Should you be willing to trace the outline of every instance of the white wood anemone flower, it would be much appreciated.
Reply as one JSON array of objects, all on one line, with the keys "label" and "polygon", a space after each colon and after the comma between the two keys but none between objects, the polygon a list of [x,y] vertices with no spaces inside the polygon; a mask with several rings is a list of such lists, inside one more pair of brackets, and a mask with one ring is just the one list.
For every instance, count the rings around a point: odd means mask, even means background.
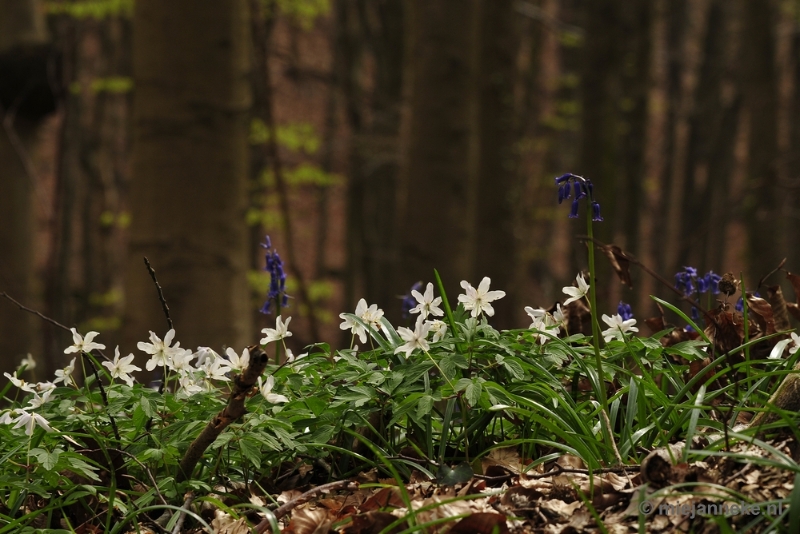
[{"label": "white wood anemone flower", "polygon": [[231,369],[236,370],[243,373],[249,365],[250,357],[249,348],[244,348],[241,356],[238,355],[234,349],[228,347],[226,350],[226,354],[230,362]]},{"label": "white wood anemone flower", "polygon": [[92,331],[88,332],[85,337],[80,335],[75,328],[70,328],[73,336],[73,345],[65,349],[63,353],[68,354],[78,352],[88,353],[95,349],[106,349],[105,345],[93,342],[93,340],[98,334],[98,332]]},{"label": "white wood anemone flower", "polygon": [[26,412],[28,411],[21,409],[19,409],[20,415],[12,422],[16,423],[13,429],[25,427],[25,435],[32,436],[36,426],[38,426],[44,429],[48,432],[54,431],[47,420],[39,414]]},{"label": "white wood anemone flower", "polygon": [[142,369],[132,364],[134,357],[132,353],[120,359],[119,345],[115,349],[115,356],[113,360],[109,362],[102,362],[102,365],[106,367],[113,378],[122,380],[127,383],[129,387],[133,387],[134,383],[134,378],[129,374],[136,371],[141,371]]},{"label": "white wood anemone flower", "polygon": [[491,281],[489,277],[484,277],[480,283],[477,289],[464,280],[460,284],[466,293],[458,296],[458,301],[463,304],[465,310],[470,311],[473,318],[483,313],[490,317],[494,315],[494,310],[490,303],[504,297],[506,293],[499,290],[489,291]]},{"label": "white wood anemone flower", "polygon": [[266,345],[272,342],[287,338],[292,336],[292,333],[288,331],[288,326],[292,318],[288,317],[284,323],[281,316],[276,317],[276,328],[265,328],[260,331],[266,336],[260,340],[260,345]]},{"label": "white wood anemone flower", "polygon": [[395,354],[404,352],[407,358],[417,349],[427,352],[430,348],[426,339],[431,327],[430,322],[424,322],[422,315],[417,319],[414,331],[405,327],[401,327],[396,331],[405,343],[397,347],[394,351]]},{"label": "white wood anemone flower", "polygon": [[267,401],[273,404],[289,402],[289,399],[283,395],[271,393],[275,383],[275,377],[271,375],[266,378],[266,380],[262,382],[262,377],[258,376],[258,386],[261,393]]},{"label": "white wood anemone flower", "polygon": [[578,274],[576,278],[577,287],[569,286],[563,287],[562,291],[570,297],[564,303],[565,306],[586,296],[589,290],[589,284],[585,280],[582,274]]},{"label": "white wood anemone flower", "polygon": [[10,374],[6,371],[4,375],[8,380],[18,388],[24,391],[34,393],[36,390],[35,386],[22,379]]},{"label": "white wood anemone flower", "polygon": [[72,375],[75,369],[76,358],[72,358],[70,362],[65,368],[55,371],[56,378],[53,381],[54,384],[57,384],[62,381],[65,385],[74,384],[74,379],[73,381]]},{"label": "white wood anemone flower", "polygon": [[438,307],[442,302],[442,297],[438,297],[434,298],[433,288],[433,284],[429,282],[423,295],[419,291],[412,289],[411,294],[417,301],[417,306],[408,311],[409,313],[414,314],[420,313],[423,318],[427,318],[429,314],[437,317],[444,316],[444,311]]},{"label": "white wood anemone flower", "polygon": [[175,329],[170,329],[166,334],[162,341],[154,332],[150,331],[150,339],[151,343],[140,342],[136,345],[140,350],[153,356],[146,364],[146,368],[149,372],[153,370],[158,366],[163,367],[172,365],[172,357],[177,351],[181,351],[179,342],[173,347],[170,346],[175,335]]},{"label": "white wood anemone flower", "polygon": [[[377,304],[367,305],[366,300],[362,298],[358,302],[354,314],[341,313],[340,316],[344,321],[340,324],[340,329],[345,330],[350,330],[354,336],[358,336],[361,343],[367,344],[368,334],[368,330],[364,323],[370,326],[376,330],[380,330],[383,326],[381,320],[384,314],[383,310],[378,308]],[[357,321],[352,315],[353,315],[362,321]]]},{"label": "white wood anemone flower", "polygon": [[624,340],[624,334],[628,332],[638,332],[638,328],[634,326],[637,321],[634,319],[623,320],[622,316],[618,314],[610,316],[603,314],[602,319],[610,328],[602,332],[605,341],[608,342],[614,339],[622,341]]}]

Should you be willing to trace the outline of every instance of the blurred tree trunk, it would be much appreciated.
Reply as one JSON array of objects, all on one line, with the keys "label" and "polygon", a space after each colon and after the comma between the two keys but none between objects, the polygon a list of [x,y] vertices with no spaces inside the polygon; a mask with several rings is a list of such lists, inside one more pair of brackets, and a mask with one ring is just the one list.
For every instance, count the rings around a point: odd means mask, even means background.
[{"label": "blurred tree trunk", "polygon": [[[348,265],[346,275],[346,310],[354,309],[355,301],[364,296],[369,303],[379,303],[394,322],[399,318],[398,290],[416,281],[403,278],[394,283],[397,254],[395,219],[395,195],[397,188],[398,161],[397,157],[402,93],[404,40],[406,4],[403,0],[339,0],[336,5],[337,43],[337,80],[344,96],[346,114],[351,133],[348,161],[350,169],[347,193],[348,204],[347,221]],[[363,84],[365,62],[375,66],[370,91]]]},{"label": "blurred tree trunk", "polygon": [[687,245],[692,234],[686,235],[683,219],[688,215],[684,212],[686,195],[691,193],[692,179],[687,172],[690,149],[691,120],[695,106],[696,91],[703,51],[703,38],[707,29],[706,25],[708,0],[698,0],[689,2],[682,0],[674,4],[670,3],[668,14],[668,87],[669,101],[668,124],[668,150],[664,175],[663,244],[660,257],[663,275],[669,278],[687,261]]},{"label": "blurred tree trunk", "polygon": [[786,251],[779,250],[785,230],[785,208],[782,194],[778,193],[777,178],[778,150],[777,137],[777,109],[778,95],[775,59],[774,25],[775,7],[772,1],[756,0],[743,0],[743,33],[745,37],[741,60],[744,103],[749,118],[748,153],[746,191],[743,207],[747,236],[747,264],[750,280],[755,281],[776,267]]},{"label": "blurred tree trunk", "polygon": [[711,270],[722,272],[729,268],[723,264],[725,232],[729,219],[729,191],[734,159],[734,145],[738,129],[739,91],[732,82],[731,75],[734,67],[735,37],[732,26],[734,4],[724,0],[712,0],[708,16],[702,63],[696,89],[695,104],[691,118],[686,170],[687,192],[683,199],[683,217],[681,250],[678,257],[682,264],[696,266],[704,272]]},{"label": "blurred tree trunk", "polygon": [[250,293],[246,283],[248,230],[245,221],[248,163],[248,121],[251,99],[249,78],[251,50],[248,0],[172,0],[137,0],[134,13],[134,97],[130,252],[127,264],[125,341],[128,351],[152,329],[162,337],[167,328],[154,287],[141,259],[147,255],[155,268],[182,346],[210,345],[219,351],[222,345],[237,347],[252,343]]},{"label": "blurred tree trunk", "polygon": [[[37,306],[34,271],[34,250],[35,244],[33,203],[36,178],[31,155],[42,119],[56,109],[48,75],[54,74],[51,51],[41,4],[36,0],[0,0],[0,122],[0,245],[0,291],[5,291],[23,303],[33,307]],[[0,372],[12,372],[24,355],[30,352],[39,358],[41,347],[37,333],[39,329],[34,317],[18,309],[4,299],[0,304]]]},{"label": "blurred tree trunk", "polygon": [[[400,181],[398,192],[398,209],[400,256],[398,272],[406,281],[433,281],[433,268],[440,272],[451,302],[455,305],[459,282],[472,277],[472,253],[483,245],[476,241],[474,222],[476,214],[476,184],[470,181],[470,106],[475,104],[470,86],[472,79],[472,45],[475,41],[477,25],[473,23],[474,3],[461,0],[411,0],[406,3],[409,16],[405,84],[407,107],[403,121]],[[470,283],[477,285],[479,281],[470,279]]]},{"label": "blurred tree trunk", "polygon": [[[786,163],[791,190],[788,196],[791,208],[790,220],[797,220],[800,216],[800,31],[796,30],[792,36],[791,52],[793,91],[791,97],[791,107],[788,156]],[[789,260],[786,267],[793,272],[800,272],[800,232],[788,232],[789,245],[786,253]],[[794,12],[795,20],[800,16],[800,5],[795,4]]]},{"label": "blurred tree trunk", "polygon": [[[615,0],[606,2],[590,2],[585,4],[583,13],[585,36],[582,46],[584,51],[581,79],[581,150],[577,172],[592,180],[595,185],[596,200],[601,204],[604,221],[595,225],[595,234],[601,242],[613,243],[637,255],[648,251],[639,249],[643,242],[640,236],[642,217],[652,214],[642,214],[640,207],[645,200],[646,172],[648,168],[646,142],[652,116],[649,109],[655,72],[652,68],[655,24],[657,12],[656,0],[633,2]],[[596,282],[600,290],[599,303],[601,310],[613,310],[619,300],[632,301],[634,297],[612,272],[606,260],[601,256],[597,263]],[[584,234],[585,221],[582,213],[577,223],[571,225],[572,233]],[[579,255],[577,269],[586,268],[585,256],[580,247],[574,246]],[[634,274],[634,285],[639,283],[639,276]]]},{"label": "blurred tree trunk", "polygon": [[513,95],[520,32],[519,17],[514,11],[514,0],[480,0],[476,17],[480,25],[476,36],[478,40],[476,48],[477,119],[472,132],[478,138],[477,159],[477,206],[475,211],[473,251],[474,266],[470,275],[471,283],[476,284],[485,276],[492,278],[492,287],[506,291],[506,298],[496,304],[496,316],[492,323],[496,328],[506,329],[518,326],[521,306],[515,304],[518,294],[512,287],[518,257],[516,240],[514,232],[516,199],[520,193],[517,171],[518,160],[516,142],[518,138]]}]

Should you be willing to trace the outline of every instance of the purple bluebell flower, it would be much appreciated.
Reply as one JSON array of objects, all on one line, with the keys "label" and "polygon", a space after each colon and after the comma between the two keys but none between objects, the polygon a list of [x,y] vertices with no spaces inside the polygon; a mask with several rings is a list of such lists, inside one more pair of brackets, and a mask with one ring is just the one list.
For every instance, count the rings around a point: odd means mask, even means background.
[{"label": "purple bluebell flower", "polygon": [[712,294],[716,295],[720,293],[719,287],[719,283],[722,277],[710,270],[704,277],[707,285]]},{"label": "purple bluebell flower", "polygon": [[572,203],[570,212],[569,217],[570,218],[578,218],[579,204],[579,200],[576,198]]},{"label": "purple bluebell flower", "polygon": [[617,313],[622,317],[623,321],[628,320],[633,318],[633,315],[631,305],[620,301],[617,309]]},{"label": "purple bluebell flower", "polygon": [[599,203],[595,202],[592,202],[592,209],[593,215],[592,220],[595,222],[601,222],[603,221],[603,217],[601,216]]},{"label": "purple bluebell flower", "polygon": [[570,209],[569,218],[578,218],[580,206],[578,201],[583,198],[587,198],[591,205],[592,213],[592,221],[599,222],[604,220],[601,215],[599,203],[595,201],[593,194],[593,186],[590,180],[571,173],[567,173],[555,178],[555,182],[558,187],[558,202],[560,204],[571,196],[570,187],[574,192],[574,198]]},{"label": "purple bluebell flower", "polygon": [[417,281],[419,282],[414,283],[408,293],[402,297],[401,309],[403,318],[410,318],[410,310],[416,307],[418,303],[411,293],[416,290],[416,291],[421,292],[422,288],[422,281]]},{"label": "purple bluebell flower", "polygon": [[709,284],[704,276],[699,278],[697,278],[697,288],[699,293],[702,294],[706,293],[709,289]]},{"label": "purple bluebell flower", "polygon": [[271,302],[275,302],[279,308],[287,308],[289,296],[286,292],[285,287],[287,277],[283,267],[283,263],[277,251],[272,248],[270,237],[267,235],[265,241],[261,246],[267,250],[265,257],[266,261],[266,265],[265,269],[270,275],[269,291],[265,302],[259,311],[265,314],[271,314]]},{"label": "purple bluebell flower", "polygon": [[574,185],[574,191],[576,200],[582,198],[586,195],[583,188],[579,182],[576,182],[572,185]]},{"label": "purple bluebell flower", "polygon": [[697,321],[701,318],[700,317],[698,309],[696,307],[692,307],[691,310],[691,316],[692,320],[696,322]]}]

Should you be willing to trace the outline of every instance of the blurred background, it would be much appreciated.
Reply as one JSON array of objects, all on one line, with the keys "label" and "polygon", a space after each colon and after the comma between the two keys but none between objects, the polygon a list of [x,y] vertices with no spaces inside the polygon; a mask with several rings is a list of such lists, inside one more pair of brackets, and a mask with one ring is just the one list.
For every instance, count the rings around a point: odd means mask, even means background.
[{"label": "blurred background", "polygon": [[[591,178],[605,221],[594,225],[597,241],[620,247],[669,280],[686,264],[706,271],[743,273],[749,289],[787,257],[786,269],[800,269],[797,201],[800,194],[800,1],[789,0],[0,0],[0,291],[64,325],[102,332],[98,340],[127,354],[153,330],[162,338],[168,326],[143,256],[155,268],[182,346],[240,347],[258,341],[260,328],[274,326],[275,316],[258,313],[269,289],[262,244],[267,234],[286,266],[293,349],[321,340],[339,347],[350,343],[337,318],[363,297],[383,309],[395,325],[403,325],[401,298],[416,281],[431,282],[438,268],[453,304],[464,279],[476,286],[484,275],[508,295],[496,304],[495,327],[528,327],[524,306],[550,307],[586,265],[585,218],[568,219],[569,202],[558,206],[554,177],[570,171]],[[71,334],[0,299],[0,371],[11,371],[28,352],[40,362],[33,375],[42,380],[64,365]],[[602,253],[598,257],[599,313],[613,313],[620,299],[632,304],[638,319],[656,314],[648,295],[670,296],[669,288],[632,266],[632,289],[620,283]],[[780,272],[769,283],[785,283]]]}]

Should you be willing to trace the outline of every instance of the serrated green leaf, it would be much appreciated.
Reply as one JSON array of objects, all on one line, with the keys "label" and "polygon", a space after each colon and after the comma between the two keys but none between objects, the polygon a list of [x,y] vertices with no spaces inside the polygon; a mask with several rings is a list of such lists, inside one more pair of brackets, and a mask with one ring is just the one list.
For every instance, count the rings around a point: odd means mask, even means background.
[{"label": "serrated green leaf", "polygon": [[164,453],[163,449],[154,448],[146,449],[139,454],[138,457],[141,461],[148,461],[152,460],[159,461],[164,457]]},{"label": "serrated green leaf", "polygon": [[507,358],[502,361],[503,367],[516,379],[520,380],[524,378],[525,374],[522,365],[515,359]]},{"label": "serrated green leaf", "polygon": [[47,471],[52,471],[57,463],[61,452],[57,449],[51,452],[40,448],[35,448],[30,451],[30,455],[36,458],[37,462]]},{"label": "serrated green leaf", "polygon": [[304,401],[307,407],[317,416],[323,413],[326,409],[327,403],[318,397],[314,396],[310,396],[306,398],[305,397]]},{"label": "serrated green leaf", "polygon": [[463,378],[458,380],[454,386],[454,390],[455,392],[459,392],[464,390],[469,386],[472,384],[472,380],[471,380],[467,378]]},{"label": "serrated green leaf", "polygon": [[76,473],[95,481],[100,482],[100,479],[95,472],[97,469],[80,459],[74,456],[69,456],[67,460],[70,469]]},{"label": "serrated green leaf", "polygon": [[235,435],[229,432],[226,432],[217,437],[210,447],[212,449],[217,449],[222,447],[228,444]]},{"label": "serrated green leaf", "polygon": [[140,400],[139,405],[143,411],[145,415],[149,418],[154,417],[156,411],[154,406],[152,402],[146,397],[142,397]]},{"label": "serrated green leaf", "polygon": [[423,395],[419,400],[417,407],[416,414],[418,419],[421,419],[425,416],[429,415],[431,411],[433,404],[433,398],[429,395]]},{"label": "serrated green leaf", "polygon": [[474,381],[470,381],[470,383],[465,389],[465,395],[468,402],[471,406],[475,406],[479,404],[482,391],[482,386],[480,382]]},{"label": "serrated green leaf", "polygon": [[148,417],[141,405],[139,402],[134,409],[132,416],[132,421],[136,430],[136,434],[138,434],[142,431],[146,424],[149,418]]},{"label": "serrated green leaf", "polygon": [[239,441],[239,446],[242,456],[248,460],[254,465],[256,469],[260,469],[261,465],[261,458],[260,447],[257,443],[251,442],[249,438],[245,437]]}]

